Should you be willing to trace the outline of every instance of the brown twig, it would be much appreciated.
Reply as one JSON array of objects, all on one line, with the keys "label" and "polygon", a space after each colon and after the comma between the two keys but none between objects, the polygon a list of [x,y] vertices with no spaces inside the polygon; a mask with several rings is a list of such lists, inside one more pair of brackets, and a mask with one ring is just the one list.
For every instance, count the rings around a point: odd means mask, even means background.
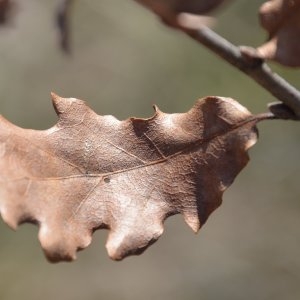
[{"label": "brown twig", "polygon": [[180,28],[188,35],[209,49],[223,59],[249,76],[279,100],[281,101],[293,111],[296,117],[300,118],[300,91],[298,90],[277,74],[273,72],[267,64],[261,59],[256,56],[256,50],[249,47],[237,47],[207,27],[203,26],[198,30]]}]

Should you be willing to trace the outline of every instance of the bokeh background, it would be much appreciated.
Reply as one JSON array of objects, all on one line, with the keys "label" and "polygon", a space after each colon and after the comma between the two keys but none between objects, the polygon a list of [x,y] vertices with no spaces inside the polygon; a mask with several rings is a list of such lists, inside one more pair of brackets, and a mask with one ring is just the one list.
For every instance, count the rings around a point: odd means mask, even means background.
[{"label": "bokeh background", "polygon": [[[145,299],[184,300],[247,299],[300,300],[300,128],[299,123],[286,121],[268,121],[259,125],[261,141],[250,151],[251,161],[225,194],[223,204],[210,218],[197,236],[184,223],[181,216],[172,217],[165,222],[165,234],[141,256],[128,258],[121,262],[114,262],[109,259],[104,248],[107,231],[96,231],[91,247],[79,253],[77,262],[52,265],[45,260],[37,239],[37,228],[31,225],[23,225],[14,233],[0,220],[0,300],[48,300]],[[146,117],[152,114],[152,104],[157,104],[164,112],[183,112],[189,109],[198,98],[208,95],[230,96],[237,99],[254,113],[266,111],[266,103],[276,100],[248,78],[181,33],[166,28],[150,13],[131,0],[94,0],[76,1],[72,11],[72,39],[73,53],[69,57],[61,53],[56,44],[57,40],[53,14],[58,1],[29,0],[16,2],[16,14],[11,22],[0,30],[0,113],[19,126],[37,129],[45,129],[53,125],[57,119],[50,101],[51,90],[65,97],[74,97],[85,99],[98,114],[112,114],[121,119],[133,116]],[[219,21],[215,30],[236,44],[258,46],[265,38],[265,33],[259,28],[257,11],[262,1],[238,0],[219,13]],[[275,70],[300,89],[300,71],[272,65]]]}]

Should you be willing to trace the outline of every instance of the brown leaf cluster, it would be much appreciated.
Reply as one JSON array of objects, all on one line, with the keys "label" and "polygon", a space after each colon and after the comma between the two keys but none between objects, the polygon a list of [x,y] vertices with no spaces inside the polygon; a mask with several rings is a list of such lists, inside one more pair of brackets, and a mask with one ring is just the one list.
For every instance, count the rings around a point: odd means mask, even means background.
[{"label": "brown leaf cluster", "polygon": [[182,214],[187,224],[196,232],[206,221],[208,217],[221,203],[223,193],[248,161],[247,149],[256,142],[257,134],[255,125],[258,119],[237,102],[229,98],[209,97],[198,101],[188,113],[166,114],[155,108],[155,115],[148,119],[131,118],[121,122],[112,116],[99,116],[82,101],[74,98],[63,99],[53,94],[53,105],[59,117],[57,124],[48,130],[40,131],[19,128],[1,117],[0,124],[0,212],[5,222],[13,228],[24,222],[39,224],[39,238],[41,245],[50,261],[73,260],[77,251],[90,245],[93,231],[103,228],[110,229],[106,246],[110,257],[117,260],[132,254],[138,254],[158,239],[163,232],[163,222],[167,217],[178,213]]},{"label": "brown leaf cluster", "polygon": [[[146,7],[150,9],[161,18],[163,22],[172,27],[193,27],[205,24],[207,21],[206,19],[201,17],[200,15],[204,15],[209,13],[226,1],[227,0],[135,0]],[[184,12],[184,16],[183,20],[179,17]]]},{"label": "brown leaf cluster", "polygon": [[257,49],[260,57],[276,61],[284,65],[294,67],[300,67],[300,0],[269,0],[260,7],[260,17],[261,25],[269,32],[269,40]]}]

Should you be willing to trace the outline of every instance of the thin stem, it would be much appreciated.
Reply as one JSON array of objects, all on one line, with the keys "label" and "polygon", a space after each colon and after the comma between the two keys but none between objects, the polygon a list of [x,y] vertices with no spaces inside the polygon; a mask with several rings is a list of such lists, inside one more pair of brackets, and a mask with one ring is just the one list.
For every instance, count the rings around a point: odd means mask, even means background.
[{"label": "thin stem", "polygon": [[203,26],[200,30],[188,29],[181,29],[186,33],[201,44],[208,48],[220,57],[252,78],[279,100],[291,108],[297,117],[300,117],[300,91],[298,90],[277,74],[273,72],[266,63],[255,55],[255,49],[244,47],[237,47],[210,29]]}]

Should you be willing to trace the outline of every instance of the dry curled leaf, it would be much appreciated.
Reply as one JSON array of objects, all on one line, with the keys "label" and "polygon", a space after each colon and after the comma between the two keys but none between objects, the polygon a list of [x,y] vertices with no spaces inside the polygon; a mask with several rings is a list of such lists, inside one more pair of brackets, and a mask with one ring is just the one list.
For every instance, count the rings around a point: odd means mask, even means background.
[{"label": "dry curled leaf", "polygon": [[276,61],[284,65],[294,67],[300,67],[300,0],[269,0],[260,7],[260,18],[262,26],[269,32],[269,40],[257,49],[260,57]]},{"label": "dry curled leaf", "polygon": [[178,213],[182,214],[187,224],[196,232],[206,221],[211,212],[221,204],[223,192],[231,183],[248,161],[247,149],[256,142],[257,134],[255,125],[259,119],[235,101],[229,98],[209,97],[198,101],[189,112],[177,114],[166,114],[155,108],[155,115],[148,119],[131,118],[121,122],[112,116],[99,116],[82,101],[74,98],[61,98],[53,94],[53,105],[59,117],[57,124],[48,130],[40,131],[19,128],[1,117],[0,122],[0,211],[4,221],[13,228],[24,222],[36,223],[40,226],[39,237],[42,247],[50,261],[74,260],[77,250],[87,247],[91,242],[92,234],[96,229],[105,228],[110,230],[106,246],[110,257],[117,260],[131,254],[138,254],[159,238],[163,231],[163,222],[167,217]]},{"label": "dry curled leaf", "polygon": [[[211,22],[211,20],[200,16],[209,13],[224,2],[227,0],[135,0],[150,9],[159,16],[162,20],[164,22],[170,26],[175,27],[181,27],[194,29],[194,27],[207,24]],[[182,12],[184,13],[183,18],[180,17]]]}]

